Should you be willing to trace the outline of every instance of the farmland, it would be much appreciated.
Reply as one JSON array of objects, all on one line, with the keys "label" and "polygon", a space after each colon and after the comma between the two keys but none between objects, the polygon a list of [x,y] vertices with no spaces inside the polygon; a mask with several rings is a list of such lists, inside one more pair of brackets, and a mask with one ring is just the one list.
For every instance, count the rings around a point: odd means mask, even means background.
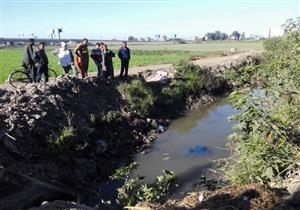
[{"label": "farmland", "polygon": [[[239,51],[254,50],[262,50],[262,42],[258,41],[225,41],[221,42],[211,42],[195,44],[179,44],[165,43],[167,44],[155,43],[148,44],[144,43],[143,44],[133,43],[128,45],[132,51],[132,59],[129,67],[154,65],[156,64],[175,63],[181,60],[188,60],[194,57],[204,57],[208,56],[221,55],[225,53],[229,53],[231,48],[235,48]],[[5,48],[0,50],[0,83],[3,83],[7,78],[9,73],[19,68],[23,57],[23,48]],[[55,70],[60,74],[62,73],[62,69],[59,67],[57,59],[52,54],[54,47],[49,47],[47,50],[49,61],[49,67]],[[114,58],[114,67],[117,74],[120,66],[120,62],[118,58]],[[119,45],[115,42],[113,43],[108,43],[113,51],[117,52]],[[90,60],[89,71],[93,72],[96,68],[95,64]],[[91,50],[94,47],[90,46]]]}]

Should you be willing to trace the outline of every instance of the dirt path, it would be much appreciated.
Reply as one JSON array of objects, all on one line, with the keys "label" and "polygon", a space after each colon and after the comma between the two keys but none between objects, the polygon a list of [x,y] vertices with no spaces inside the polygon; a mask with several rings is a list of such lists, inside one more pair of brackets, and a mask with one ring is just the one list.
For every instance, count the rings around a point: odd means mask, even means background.
[{"label": "dirt path", "polygon": [[[229,62],[233,63],[234,62],[241,59],[241,58],[246,57],[251,54],[260,53],[257,51],[246,51],[248,52],[239,53],[232,55],[225,56],[209,57],[202,58],[197,60],[193,61],[194,64],[201,66],[209,67],[218,66],[224,65]],[[171,64],[162,64],[158,65],[152,65],[140,67],[134,67],[129,69],[129,74],[133,75],[147,70],[161,70],[173,68],[173,65]]]},{"label": "dirt path", "polygon": [[[239,53],[232,55],[225,56],[209,57],[202,58],[197,60],[193,61],[194,64],[201,66],[210,67],[226,65],[228,63],[233,63],[242,58],[249,56],[247,55],[251,55],[259,53],[258,51],[246,51],[248,52]],[[173,65],[171,64],[159,64],[157,65],[153,65],[138,67],[133,67],[129,69],[129,74],[131,75],[135,75],[141,72],[143,72],[147,70],[168,70],[173,69]],[[14,88],[10,85],[6,83],[0,85],[0,88],[10,90],[14,90]],[[119,75],[119,69],[115,69],[115,75]],[[95,76],[96,72],[92,72],[89,76]]]}]

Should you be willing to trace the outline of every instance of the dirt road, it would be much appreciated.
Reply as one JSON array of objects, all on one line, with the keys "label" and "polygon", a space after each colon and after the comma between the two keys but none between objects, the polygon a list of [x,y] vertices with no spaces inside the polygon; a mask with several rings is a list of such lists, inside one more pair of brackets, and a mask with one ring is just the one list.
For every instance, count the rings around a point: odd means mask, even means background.
[{"label": "dirt road", "polygon": [[[193,61],[193,63],[200,66],[209,67],[220,66],[225,65],[228,63],[233,63],[246,57],[250,55],[256,54],[261,52],[255,51],[246,51],[248,52],[239,53],[232,55],[225,56],[209,57],[202,58],[197,60]],[[152,65],[140,67],[134,67],[129,69],[129,74],[133,75],[148,70],[165,70],[173,68],[173,64],[161,64],[159,65]],[[118,73],[118,70],[115,72]]]}]

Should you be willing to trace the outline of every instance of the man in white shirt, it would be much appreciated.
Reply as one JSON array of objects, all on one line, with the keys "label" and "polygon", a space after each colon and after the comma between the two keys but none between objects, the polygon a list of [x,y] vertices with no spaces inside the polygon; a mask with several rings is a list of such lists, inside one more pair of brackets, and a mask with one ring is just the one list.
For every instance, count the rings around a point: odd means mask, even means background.
[{"label": "man in white shirt", "polygon": [[72,69],[73,73],[74,76],[77,77],[77,71],[74,65],[74,57],[71,50],[67,48],[67,44],[65,42],[61,42],[61,48],[59,48],[59,50],[57,54],[57,56],[59,59],[59,65],[63,68],[65,76],[67,73],[68,75],[69,70]]}]

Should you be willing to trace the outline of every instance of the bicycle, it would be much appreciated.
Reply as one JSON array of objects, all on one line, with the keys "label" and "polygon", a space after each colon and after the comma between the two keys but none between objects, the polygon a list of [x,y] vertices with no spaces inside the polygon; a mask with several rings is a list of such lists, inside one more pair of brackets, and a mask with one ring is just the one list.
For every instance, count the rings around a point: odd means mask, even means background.
[{"label": "bicycle", "polygon": [[[15,88],[23,88],[28,85],[28,84],[33,82],[33,77],[29,69],[25,68],[17,70],[16,70],[12,72],[9,76],[7,81],[9,84]],[[57,74],[54,69],[48,68],[48,71],[49,79],[52,78],[56,79],[57,78]]]}]

